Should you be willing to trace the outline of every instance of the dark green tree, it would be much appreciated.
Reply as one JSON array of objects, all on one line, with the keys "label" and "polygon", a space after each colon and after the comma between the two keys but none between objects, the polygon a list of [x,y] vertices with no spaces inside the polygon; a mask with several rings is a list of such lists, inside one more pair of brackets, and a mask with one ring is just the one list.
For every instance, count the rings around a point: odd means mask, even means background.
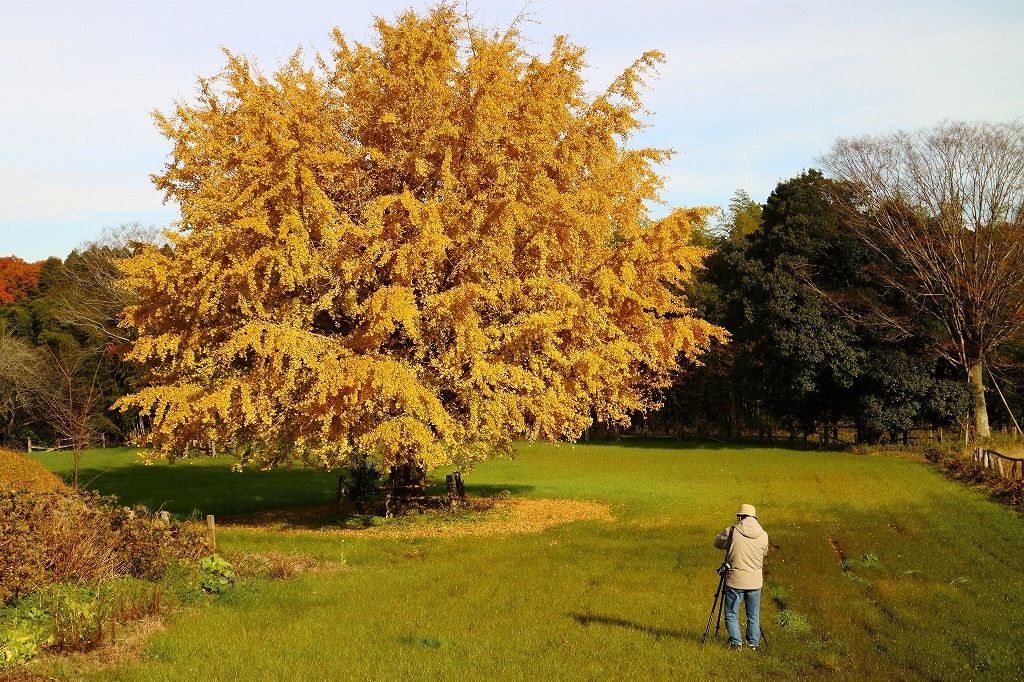
[{"label": "dark green tree", "polygon": [[[716,427],[728,435],[738,427],[767,434],[781,428],[795,438],[818,433],[826,443],[836,436],[838,424],[857,424],[858,441],[903,440],[911,427],[925,419],[937,424],[959,424],[963,416],[965,383],[940,376],[947,368],[921,339],[927,330],[916,328],[928,320],[915,322],[900,294],[880,285],[873,271],[882,265],[880,256],[848,231],[834,202],[847,189],[812,170],[779,185],[759,212],[760,224],[742,234],[708,236],[715,253],[706,260],[706,269],[688,291],[688,298],[705,318],[731,331],[733,342],[706,355],[704,366],[688,374],[666,397],[667,421],[681,428],[705,432]],[[881,310],[888,316],[903,316],[907,333],[893,336],[890,326],[877,319]],[[741,195],[733,207],[739,211]]]}]

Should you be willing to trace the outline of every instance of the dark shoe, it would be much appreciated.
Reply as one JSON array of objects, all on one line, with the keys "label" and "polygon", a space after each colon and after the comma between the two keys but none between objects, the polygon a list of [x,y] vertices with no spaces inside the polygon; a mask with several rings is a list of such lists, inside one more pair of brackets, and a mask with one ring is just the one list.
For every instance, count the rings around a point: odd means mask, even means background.
[{"label": "dark shoe", "polygon": [[743,646],[742,642],[741,644],[729,644],[729,649],[732,650],[742,650]]}]

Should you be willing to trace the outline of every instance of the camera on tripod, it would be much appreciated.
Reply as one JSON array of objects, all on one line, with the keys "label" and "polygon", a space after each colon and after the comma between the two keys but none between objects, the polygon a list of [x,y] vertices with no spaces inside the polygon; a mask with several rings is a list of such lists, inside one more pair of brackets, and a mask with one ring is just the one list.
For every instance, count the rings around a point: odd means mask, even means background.
[{"label": "camera on tripod", "polygon": [[716,573],[720,576],[723,576],[731,570],[731,565],[727,561],[723,561],[723,563],[716,569]]}]

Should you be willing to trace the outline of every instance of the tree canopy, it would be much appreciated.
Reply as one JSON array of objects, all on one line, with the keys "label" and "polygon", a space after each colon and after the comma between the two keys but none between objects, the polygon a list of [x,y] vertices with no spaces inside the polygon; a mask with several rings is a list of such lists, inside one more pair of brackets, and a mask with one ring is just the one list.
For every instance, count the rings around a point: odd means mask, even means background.
[{"label": "tree canopy", "polygon": [[235,442],[243,460],[267,467],[299,458],[327,468],[372,454],[385,466],[412,462],[429,467],[480,458],[516,438],[575,439],[594,421],[625,422],[630,412],[652,408],[683,362],[695,359],[726,332],[692,314],[681,291],[708,251],[690,242],[690,231],[710,210],[677,210],[657,221],[648,212],[663,183],[657,167],[671,152],[628,146],[630,136],[643,126],[640,90],[662,56],[648,52],[596,96],[586,93],[584,50],[559,36],[546,60],[526,53],[517,29],[489,30],[474,27],[450,5],[420,14],[408,11],[390,22],[378,18],[370,44],[351,44],[336,30],[333,54],[308,68],[299,53],[267,76],[246,58],[229,53],[222,73],[200,81],[198,99],[156,119],[173,147],[170,161],[154,183],[181,206],[182,220],[169,249],[145,248],[122,264],[124,287],[139,298],[125,310],[124,323],[139,333],[129,356],[148,367],[148,386],[119,403],[151,413],[156,451],[172,454],[192,440]]},{"label": "tree canopy", "polygon": [[28,297],[39,287],[39,280],[40,272],[43,266],[43,262],[33,263],[28,263],[17,257],[11,256],[9,257],[0,257],[0,305],[13,302]]},{"label": "tree canopy", "polygon": [[734,195],[725,209],[723,224],[730,239],[736,243],[744,237],[753,233],[760,228],[762,217],[762,206],[754,201],[745,190],[739,189]]}]

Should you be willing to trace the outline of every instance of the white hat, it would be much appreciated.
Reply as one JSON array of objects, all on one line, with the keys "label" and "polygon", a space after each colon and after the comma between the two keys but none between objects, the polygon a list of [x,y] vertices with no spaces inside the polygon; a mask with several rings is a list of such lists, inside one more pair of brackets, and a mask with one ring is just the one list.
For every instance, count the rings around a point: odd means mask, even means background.
[{"label": "white hat", "polygon": [[737,513],[737,516],[749,516],[757,518],[756,510],[754,506],[749,504],[741,504]]}]

